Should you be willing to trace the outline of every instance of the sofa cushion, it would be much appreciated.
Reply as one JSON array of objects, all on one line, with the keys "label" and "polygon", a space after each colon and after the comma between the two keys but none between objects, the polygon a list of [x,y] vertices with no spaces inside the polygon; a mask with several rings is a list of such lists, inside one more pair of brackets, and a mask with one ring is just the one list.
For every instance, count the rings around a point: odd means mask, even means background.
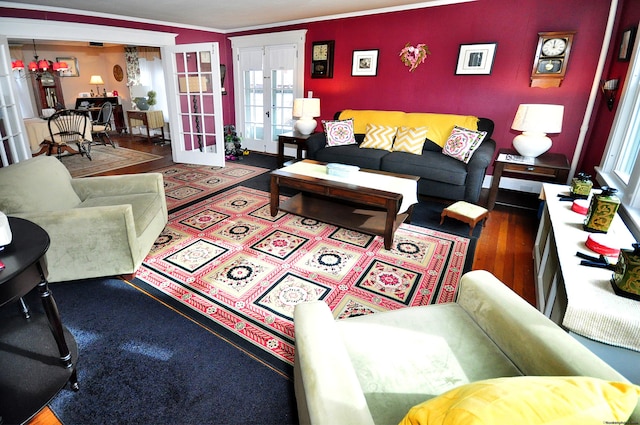
[{"label": "sofa cushion", "polygon": [[425,143],[429,127],[407,127],[403,126],[398,129],[397,136],[392,148],[393,151],[406,152],[417,155],[421,154]]},{"label": "sofa cushion", "polygon": [[466,163],[468,163],[476,149],[478,148],[486,136],[487,133],[483,131],[477,131],[471,130],[457,126],[455,126],[445,144],[442,150],[443,154],[450,156]]},{"label": "sofa cushion", "polygon": [[628,383],[607,381],[588,377],[561,377],[523,376],[480,381],[461,386],[411,408],[399,425],[476,424],[480,425],[491,424],[583,424],[624,423],[632,413],[637,403],[640,388]]},{"label": "sofa cushion", "polygon": [[327,120],[322,121],[326,135],[327,145],[330,146],[339,146],[352,144],[356,143],[354,135],[353,120],[351,119],[344,120],[335,120],[331,121]]},{"label": "sofa cushion", "polygon": [[[71,209],[80,204],[81,200],[71,186],[71,176],[67,169],[57,158],[49,156],[39,156],[9,166],[0,168],[0,210],[9,215],[15,213],[41,211],[61,211]],[[19,191],[14,189],[20,187]]]},{"label": "sofa cushion", "polygon": [[377,424],[398,424],[412,406],[457,387],[474,381],[521,374],[513,364],[460,306],[454,303],[407,308],[340,320],[336,324],[355,370],[370,411]]},{"label": "sofa cushion", "polygon": [[396,127],[373,124],[367,124],[365,136],[363,141],[359,146],[361,148],[378,149],[382,149],[390,152],[394,143],[394,139],[396,135],[397,129]]},{"label": "sofa cushion", "polygon": [[456,125],[474,130],[478,129],[478,124],[479,118],[475,116],[449,114],[429,113],[407,113],[399,111],[357,110],[343,110],[338,114],[339,119],[353,118],[354,122],[354,133],[365,133],[367,123],[400,127],[400,126],[415,127],[425,126],[429,127],[429,138],[435,143],[442,147],[445,143],[453,128]]},{"label": "sofa cushion", "polygon": [[443,155],[441,151],[436,152],[423,150],[422,155],[416,155],[405,152],[390,152],[382,158],[380,170],[396,173],[407,174],[417,176],[428,180],[461,186],[465,185],[468,172],[466,164],[456,159]]},{"label": "sofa cushion", "polygon": [[139,194],[117,195],[111,196],[93,197],[89,198],[80,204],[78,208],[86,208],[128,204],[132,206],[133,218],[135,223],[136,235],[140,236],[158,213],[161,209],[162,199],[158,193],[143,193]]},{"label": "sofa cushion", "polygon": [[337,163],[360,166],[360,168],[367,169],[377,170],[381,169],[381,161],[383,157],[390,153],[384,150],[374,149],[362,149],[355,145],[338,146],[327,149],[322,149],[316,153],[315,158],[318,161],[330,163]]}]

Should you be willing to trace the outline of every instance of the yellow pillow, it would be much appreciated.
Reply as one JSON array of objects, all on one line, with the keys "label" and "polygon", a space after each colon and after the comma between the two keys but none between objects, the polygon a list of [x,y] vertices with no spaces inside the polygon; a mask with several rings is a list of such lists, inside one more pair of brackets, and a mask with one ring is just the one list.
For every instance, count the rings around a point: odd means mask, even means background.
[{"label": "yellow pillow", "polygon": [[398,151],[407,152],[418,155],[422,155],[423,146],[429,130],[429,127],[401,127],[398,131],[397,136],[392,148],[393,151]]},{"label": "yellow pillow", "polygon": [[479,424],[486,425],[515,424],[522,425],[552,424],[599,425],[605,423],[625,423],[634,410],[640,395],[640,387],[627,383],[606,381],[588,377],[553,377],[524,376],[480,381],[461,386],[432,399],[411,408],[399,425]]},{"label": "yellow pillow", "polygon": [[395,127],[379,125],[368,123],[366,127],[366,133],[363,142],[358,146],[362,148],[381,149],[391,151],[395,135],[396,135],[397,128]]}]

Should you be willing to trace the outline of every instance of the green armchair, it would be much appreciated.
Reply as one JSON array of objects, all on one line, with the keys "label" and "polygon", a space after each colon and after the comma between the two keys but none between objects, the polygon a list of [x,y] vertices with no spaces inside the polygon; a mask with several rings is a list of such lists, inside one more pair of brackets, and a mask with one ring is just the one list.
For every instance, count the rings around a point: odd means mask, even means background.
[{"label": "green armchair", "polygon": [[46,230],[52,241],[46,255],[49,282],[55,282],[109,276],[134,274],[141,264],[167,223],[168,216],[162,176],[158,173],[79,178],[73,179],[63,164],[55,157],[40,156],[0,169],[0,210],[9,216],[21,217],[37,224]]}]

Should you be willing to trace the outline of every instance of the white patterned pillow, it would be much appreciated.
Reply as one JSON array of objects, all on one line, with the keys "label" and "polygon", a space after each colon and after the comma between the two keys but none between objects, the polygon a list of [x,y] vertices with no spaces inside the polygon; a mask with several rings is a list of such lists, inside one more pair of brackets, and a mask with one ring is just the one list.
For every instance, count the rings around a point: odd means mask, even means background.
[{"label": "white patterned pillow", "polygon": [[397,131],[397,127],[379,125],[368,123],[366,127],[366,133],[363,141],[359,147],[364,148],[380,149],[388,151],[391,151],[395,136]]},{"label": "white patterned pillow", "polygon": [[322,121],[326,136],[327,144],[329,146],[336,146],[356,144],[356,142],[353,128],[353,119],[331,121],[325,120]]},{"label": "white patterned pillow", "polygon": [[399,127],[396,139],[391,150],[406,152],[418,155],[421,155],[428,131],[428,127]]},{"label": "white patterned pillow", "polygon": [[486,136],[487,132],[471,130],[456,126],[455,125],[451,134],[447,140],[442,150],[443,154],[450,156],[466,163],[468,163],[476,149],[478,148]]}]

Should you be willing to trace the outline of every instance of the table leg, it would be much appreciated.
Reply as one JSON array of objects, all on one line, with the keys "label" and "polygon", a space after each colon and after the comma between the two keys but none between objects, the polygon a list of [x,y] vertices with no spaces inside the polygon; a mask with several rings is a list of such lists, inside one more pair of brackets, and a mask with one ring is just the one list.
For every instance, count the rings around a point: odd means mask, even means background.
[{"label": "table leg", "polygon": [[44,272],[40,263],[38,263],[38,269],[41,275],[41,281],[38,285],[38,288],[43,306],[54,338],[58,347],[60,359],[66,368],[73,368],[72,374],[69,381],[73,390],[78,390],[77,374],[72,361],[72,356],[65,339],[62,323],[57,305],[51,292],[48,287],[48,282],[44,276]]},{"label": "table leg", "polygon": [[277,168],[282,168],[284,163],[284,141],[280,136],[278,139]]},{"label": "table leg", "polygon": [[386,250],[391,250],[393,243],[395,222],[397,214],[399,207],[399,203],[394,200],[386,200],[386,215],[384,233],[384,246]]},{"label": "table leg", "polygon": [[489,211],[493,210],[495,205],[499,188],[499,184],[504,167],[504,163],[498,162],[494,167],[492,178],[492,182],[488,198],[487,207]]},{"label": "table leg", "polygon": [[279,191],[278,178],[272,175],[270,182],[270,213],[273,218],[278,213],[279,205]]}]

